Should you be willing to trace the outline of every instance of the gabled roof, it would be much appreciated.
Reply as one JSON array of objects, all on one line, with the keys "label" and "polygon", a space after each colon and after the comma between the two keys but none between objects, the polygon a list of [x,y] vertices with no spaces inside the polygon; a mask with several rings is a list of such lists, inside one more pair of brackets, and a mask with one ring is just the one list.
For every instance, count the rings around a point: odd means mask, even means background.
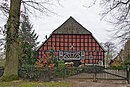
[{"label": "gabled roof", "polygon": [[46,41],[49,41],[48,40],[50,37],[51,39],[52,34],[88,34],[92,35],[92,36],[97,42],[99,45],[103,50],[105,52],[104,48],[102,47],[96,39],[97,38],[94,38],[94,37],[90,31],[89,31],[85,28],[72,17],[69,18],[60,26],[55,30],[53,31],[51,35],[47,38],[47,40],[45,40],[45,42],[42,43],[42,45],[40,45],[37,49],[37,51],[41,48],[43,44],[46,43]]},{"label": "gabled roof", "polygon": [[89,31],[80,24],[72,17],[69,18],[60,26],[55,30],[51,33],[53,34],[91,34],[91,32]]}]

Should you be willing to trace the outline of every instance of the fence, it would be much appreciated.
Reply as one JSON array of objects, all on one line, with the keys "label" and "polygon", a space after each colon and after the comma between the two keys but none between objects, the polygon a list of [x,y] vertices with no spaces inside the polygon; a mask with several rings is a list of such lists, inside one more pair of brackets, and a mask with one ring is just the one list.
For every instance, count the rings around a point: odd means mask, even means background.
[{"label": "fence", "polygon": [[[129,76],[130,78],[129,72],[130,74],[129,68],[119,69],[107,68],[100,66],[86,66],[84,67],[75,67],[53,68],[42,68],[44,69],[31,67],[27,68],[23,67],[19,69],[19,77],[24,78],[22,79],[27,79],[31,81],[47,81],[56,80],[60,78],[72,78],[79,79],[77,78],[83,79],[81,78],[86,79],[105,79],[122,80],[127,80],[129,84],[130,80]],[[2,76],[4,70],[1,66],[0,69],[0,76]]]},{"label": "fence", "polygon": [[50,81],[51,79],[50,75],[51,77],[50,72],[51,72],[49,68],[39,69],[32,67],[28,68],[22,67],[23,68],[19,69],[19,77],[21,77],[21,78],[30,80],[39,81],[39,80],[42,81]]},{"label": "fence", "polygon": [[38,69],[34,68],[27,69],[23,68],[20,72],[19,70],[19,75],[23,78],[31,80],[42,81],[47,81],[56,80],[60,78],[72,78],[79,79],[77,78],[84,79],[104,79],[109,80],[107,79],[112,80],[127,80],[129,83],[129,73],[130,73],[126,68],[120,69],[107,68],[100,66],[86,66],[84,67],[73,67],[59,68],[55,68],[51,69],[51,68]]},{"label": "fence", "polygon": [[21,68],[19,71],[19,76],[24,79],[27,79],[31,81],[31,80],[36,81],[47,81],[56,80],[60,78],[64,79],[64,78],[69,76],[76,75],[78,73],[77,68],[42,68],[44,69],[36,68]]},{"label": "fence", "polygon": [[[129,71],[128,73],[125,67],[123,70],[123,68],[121,69],[107,68],[100,66],[86,66],[88,67],[78,68],[76,69],[78,73],[76,74],[78,75],[74,75],[68,78],[81,79],[104,79],[109,80],[107,79],[112,80],[128,80]],[[79,73],[81,74],[78,74]]]},{"label": "fence", "polygon": [[75,67],[71,68],[42,68],[44,69],[38,68],[32,68],[34,67],[26,68],[24,67],[20,69],[19,72],[19,76],[24,79],[32,80],[37,81],[47,81],[56,80],[60,78],[64,78],[63,79],[70,76],[75,75],[80,73],[80,70],[77,69],[80,69]]}]

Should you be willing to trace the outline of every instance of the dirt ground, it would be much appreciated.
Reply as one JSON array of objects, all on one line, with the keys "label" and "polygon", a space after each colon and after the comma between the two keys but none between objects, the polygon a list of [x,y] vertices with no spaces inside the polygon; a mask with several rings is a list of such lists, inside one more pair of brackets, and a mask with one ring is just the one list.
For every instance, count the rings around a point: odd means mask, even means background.
[{"label": "dirt ground", "polygon": [[72,87],[130,87],[130,83],[129,85],[126,81],[122,80],[95,80],[97,81],[89,80],[82,80],[78,79],[80,80],[76,79],[67,79],[67,81],[70,81],[75,83],[76,84]]}]

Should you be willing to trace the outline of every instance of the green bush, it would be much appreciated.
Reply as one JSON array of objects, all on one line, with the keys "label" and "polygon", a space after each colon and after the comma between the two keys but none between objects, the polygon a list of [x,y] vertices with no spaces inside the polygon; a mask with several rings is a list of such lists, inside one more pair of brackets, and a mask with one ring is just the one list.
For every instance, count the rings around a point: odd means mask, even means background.
[{"label": "green bush", "polygon": [[63,60],[56,61],[58,62],[56,69],[55,67],[55,72],[54,73],[56,77],[60,77],[64,78],[65,76],[65,64]]},{"label": "green bush", "polygon": [[58,62],[58,66],[57,67],[62,69],[65,68],[65,64],[63,60],[59,60]]},{"label": "green bush", "polygon": [[110,68],[114,69],[118,69],[119,70],[128,68],[125,66],[113,66]]}]

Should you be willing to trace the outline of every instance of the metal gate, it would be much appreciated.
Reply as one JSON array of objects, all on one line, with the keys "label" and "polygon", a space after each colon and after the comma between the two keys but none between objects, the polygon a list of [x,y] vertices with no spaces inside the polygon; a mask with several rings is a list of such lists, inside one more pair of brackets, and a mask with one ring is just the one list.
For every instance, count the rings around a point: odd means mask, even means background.
[{"label": "metal gate", "polygon": [[[86,65],[85,63],[81,65],[84,65],[80,67],[66,67],[65,72],[66,76],[69,76],[69,78],[78,78],[83,79],[81,78],[86,79],[104,79],[119,80],[127,80],[127,81],[129,80],[128,75],[129,75],[129,71],[125,68],[117,69],[118,68],[107,67],[107,68],[103,66],[105,65],[101,64],[100,65],[100,60],[101,62],[103,61],[102,58],[97,57],[99,56],[93,56],[94,54],[97,55],[95,54],[99,52],[97,51],[91,51],[93,52],[87,51],[59,51],[59,59],[61,59],[65,61],[71,61],[73,62],[75,60],[77,62],[81,60],[85,60],[84,61],[88,59],[90,62],[90,64]],[[85,54],[88,53],[88,55]]]},{"label": "metal gate", "polygon": [[76,79],[95,79],[93,80],[97,79],[101,79],[112,80],[127,80],[128,82],[129,78],[128,79],[129,75],[129,70],[128,72],[126,68],[119,69],[115,69],[110,67],[108,68],[103,67],[105,66],[92,65],[88,65],[88,66],[71,68],[72,69],[68,68],[68,70],[66,67],[66,72],[68,72],[69,70],[69,74],[71,71],[71,76],[69,76],[69,78]]}]

